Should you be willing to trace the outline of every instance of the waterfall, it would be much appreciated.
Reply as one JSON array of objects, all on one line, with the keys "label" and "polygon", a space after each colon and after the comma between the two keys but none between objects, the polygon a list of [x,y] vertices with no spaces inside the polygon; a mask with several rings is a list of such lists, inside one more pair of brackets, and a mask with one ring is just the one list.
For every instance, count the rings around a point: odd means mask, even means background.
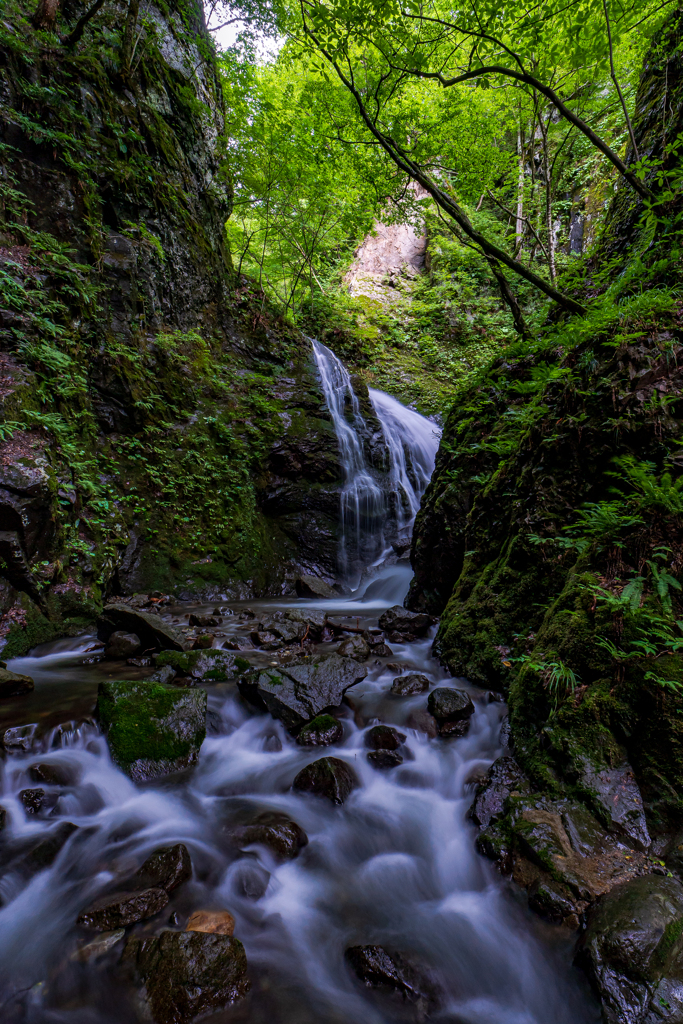
[{"label": "waterfall", "polygon": [[341,534],[339,556],[340,571],[348,578],[357,577],[365,567],[380,562],[391,550],[391,544],[398,542],[407,543],[422,496],[430,479],[441,431],[431,422],[384,392],[370,388],[369,397],[381,434],[382,459],[369,460],[367,440],[376,432],[376,426],[364,416],[347,369],[331,350],[316,340],[311,340],[326,402],[339,443],[340,460],[344,476],[340,499]]}]

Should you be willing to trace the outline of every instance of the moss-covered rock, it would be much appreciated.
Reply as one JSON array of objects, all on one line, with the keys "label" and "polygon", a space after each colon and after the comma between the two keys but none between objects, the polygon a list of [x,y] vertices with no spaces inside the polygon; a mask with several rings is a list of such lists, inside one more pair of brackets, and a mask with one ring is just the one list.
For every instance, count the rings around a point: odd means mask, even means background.
[{"label": "moss-covered rock", "polygon": [[98,691],[97,713],[106,735],[113,760],[137,782],[183,769],[196,763],[201,745],[205,737],[207,696],[205,691],[200,689],[181,690],[154,682],[109,681],[100,683]]}]

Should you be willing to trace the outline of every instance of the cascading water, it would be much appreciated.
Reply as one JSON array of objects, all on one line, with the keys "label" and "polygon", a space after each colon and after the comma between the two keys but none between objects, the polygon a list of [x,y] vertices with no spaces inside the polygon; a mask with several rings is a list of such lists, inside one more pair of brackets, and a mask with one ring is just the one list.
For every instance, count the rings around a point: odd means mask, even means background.
[{"label": "cascading water", "polygon": [[313,340],[312,344],[326,402],[337,435],[344,478],[340,500],[341,534],[339,563],[343,575],[356,579],[364,568],[380,560],[397,540],[406,540],[433,470],[440,432],[434,424],[383,392],[369,388],[369,398],[381,430],[382,460],[389,469],[371,464],[366,451],[366,439],[371,428],[363,414],[348,371],[334,353],[320,342]]}]

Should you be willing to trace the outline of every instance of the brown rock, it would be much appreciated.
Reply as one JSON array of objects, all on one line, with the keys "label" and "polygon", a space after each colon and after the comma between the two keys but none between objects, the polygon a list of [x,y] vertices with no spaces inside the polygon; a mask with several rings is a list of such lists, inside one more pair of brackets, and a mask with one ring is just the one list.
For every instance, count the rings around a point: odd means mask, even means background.
[{"label": "brown rock", "polygon": [[31,677],[13,672],[5,668],[0,668],[0,698],[20,696],[24,695],[34,690],[34,682]]},{"label": "brown rock", "polygon": [[85,927],[99,931],[111,931],[154,916],[168,904],[169,899],[167,893],[160,887],[133,892],[119,892],[102,897],[90,904],[78,917],[77,923]]},{"label": "brown rock", "polygon": [[234,932],[235,922],[234,917],[227,911],[214,911],[200,910],[194,912],[188,920],[185,931],[191,931],[232,936]]}]

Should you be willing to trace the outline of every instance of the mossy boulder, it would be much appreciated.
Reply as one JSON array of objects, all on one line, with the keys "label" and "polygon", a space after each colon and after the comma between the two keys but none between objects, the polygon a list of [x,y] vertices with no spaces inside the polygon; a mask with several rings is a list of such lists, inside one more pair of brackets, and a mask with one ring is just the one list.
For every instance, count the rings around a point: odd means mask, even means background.
[{"label": "mossy boulder", "polygon": [[316,717],[302,728],[297,737],[297,744],[304,746],[327,746],[340,741],[343,737],[343,727],[341,722],[333,716],[328,714],[324,714]]},{"label": "mossy boulder", "polygon": [[100,683],[98,691],[97,713],[106,735],[113,760],[137,782],[180,770],[196,763],[201,745],[205,737],[207,696],[205,691],[200,689],[179,689],[154,682],[138,681],[109,681]]},{"label": "mossy boulder", "polygon": [[154,658],[157,668],[171,667],[178,675],[208,682],[223,682],[231,680],[249,667],[249,663],[244,659],[236,658],[235,653],[211,648],[183,652],[175,651],[163,651]]}]

